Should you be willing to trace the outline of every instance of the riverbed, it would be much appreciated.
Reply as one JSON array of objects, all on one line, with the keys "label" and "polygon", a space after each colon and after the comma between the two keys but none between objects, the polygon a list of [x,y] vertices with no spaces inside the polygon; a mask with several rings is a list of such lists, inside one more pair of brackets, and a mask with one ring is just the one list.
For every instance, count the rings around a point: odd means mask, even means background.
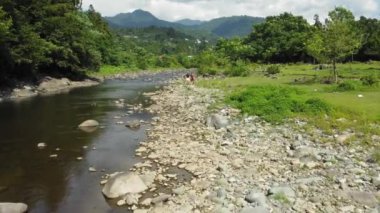
[{"label": "riverbed", "polygon": [[[134,156],[140,141],[145,141],[145,131],[149,128],[148,124],[152,115],[145,111],[133,110],[133,106],[141,105],[144,107],[150,105],[150,100],[142,93],[155,91],[171,79],[179,75],[169,72],[150,76],[141,76],[135,79],[123,80],[107,80],[103,84],[93,87],[75,89],[62,94],[46,96],[39,96],[20,101],[0,102],[0,202],[22,202],[27,204],[30,212],[125,212],[126,208],[118,208],[104,198],[101,192],[100,180],[103,175],[119,171],[126,171],[140,160]],[[100,126],[95,132],[86,132],[77,128],[78,124],[87,119],[94,119],[100,122]],[[136,130],[129,129],[123,124],[131,120],[141,120],[147,122]],[[47,143],[45,149],[38,149],[37,143]],[[90,172],[90,166],[97,171]],[[121,98],[124,104],[118,104]]]}]

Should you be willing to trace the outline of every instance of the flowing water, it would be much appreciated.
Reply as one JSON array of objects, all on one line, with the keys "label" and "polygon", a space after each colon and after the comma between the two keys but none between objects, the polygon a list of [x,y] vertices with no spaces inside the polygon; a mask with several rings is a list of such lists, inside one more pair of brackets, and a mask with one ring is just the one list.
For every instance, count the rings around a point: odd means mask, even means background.
[{"label": "flowing water", "polygon": [[[140,141],[145,140],[145,132],[149,125],[143,125],[137,130],[130,130],[123,125],[117,124],[118,121],[139,120],[149,121],[152,115],[146,112],[127,114],[131,109],[127,107],[119,107],[115,105],[115,100],[124,99],[126,104],[139,104],[148,105],[150,100],[141,93],[154,91],[167,80],[179,75],[172,73],[165,73],[149,77],[145,76],[129,80],[110,80],[96,87],[76,89],[64,94],[60,94],[52,96],[41,96],[18,102],[8,102],[0,103],[0,202],[23,202],[29,205],[29,212],[71,212],[76,213],[95,212],[126,212],[126,208],[118,208],[102,196],[100,181],[104,174],[119,171],[125,171],[132,167],[139,160],[133,155]],[[92,133],[85,132],[77,128],[78,124],[87,119],[96,119],[102,126]],[[46,149],[38,149],[37,144],[41,142],[47,143]],[[88,167],[94,167],[98,172],[90,172]],[[50,158],[54,154],[58,154],[58,158]],[[83,160],[77,160],[80,156]]]}]

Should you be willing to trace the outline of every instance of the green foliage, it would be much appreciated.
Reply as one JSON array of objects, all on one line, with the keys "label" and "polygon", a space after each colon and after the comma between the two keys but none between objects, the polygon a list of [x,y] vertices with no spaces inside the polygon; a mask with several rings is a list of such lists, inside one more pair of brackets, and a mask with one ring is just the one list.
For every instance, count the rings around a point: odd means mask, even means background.
[{"label": "green foliage", "polygon": [[211,50],[206,50],[208,51],[204,51],[198,55],[197,59],[198,69],[198,73],[201,75],[214,75],[222,73],[230,63],[230,61],[226,57],[219,53]]},{"label": "green foliage", "polygon": [[306,47],[305,43],[309,37],[311,31],[311,27],[303,17],[299,16],[295,16],[289,13],[285,13],[278,16],[273,16],[267,17],[266,22],[255,26],[253,31],[245,41],[245,43],[251,46],[253,55],[249,56],[253,60],[260,60],[268,62],[293,62],[305,59]]},{"label": "green foliage", "polygon": [[[2,10],[0,12],[0,40],[3,35],[3,29],[7,29],[11,36],[0,44],[0,56],[6,56],[7,60],[0,60],[0,67],[4,70],[0,77],[31,77],[35,76],[39,73],[66,75],[70,73],[76,73],[89,69],[98,69],[107,55],[108,45],[112,40],[106,24],[102,20],[100,14],[94,11],[82,12],[79,8],[80,2],[67,1],[56,1],[52,2],[46,0],[17,2],[5,0],[0,3],[0,7],[6,8],[8,14],[7,21],[3,21],[5,16]],[[11,25],[9,20],[13,20],[13,24]]]},{"label": "green foliage", "polygon": [[275,65],[271,65],[267,67],[266,70],[266,74],[269,75],[275,75],[280,73],[281,72],[280,67],[281,66]]},{"label": "green foliage", "polygon": [[376,163],[380,164],[380,151],[377,150],[372,153],[372,158]]},{"label": "green foliage", "polygon": [[338,73],[336,69],[336,63],[343,60],[349,56],[352,55],[360,48],[362,39],[360,34],[355,26],[355,20],[352,12],[341,7],[337,7],[334,11],[329,12],[329,19],[326,20],[325,26],[321,29],[316,30],[311,38],[307,43],[307,47],[308,53],[321,62],[331,62],[333,65],[334,77],[336,84],[338,81]]},{"label": "green foliage", "polygon": [[355,59],[358,60],[358,59],[363,61],[374,60],[380,60],[380,20],[363,17],[360,17],[360,19],[357,23],[357,26],[364,37],[362,46],[355,55]]},{"label": "green foliage", "polygon": [[234,92],[229,98],[229,103],[240,109],[245,113],[260,116],[267,121],[272,122],[280,122],[284,119],[299,113],[303,113],[316,115],[325,114],[329,114],[331,110],[331,107],[320,99],[306,99],[302,96],[303,92],[297,89],[287,87],[265,86],[252,86],[242,91]]},{"label": "green foliage", "polygon": [[273,195],[273,199],[281,203],[286,204],[291,204],[290,200],[287,197],[283,192],[279,192],[281,193],[277,193]]},{"label": "green foliage", "polygon": [[379,81],[374,75],[367,75],[369,76],[365,76],[361,78],[360,79],[363,85],[368,86],[373,86],[378,85]]},{"label": "green foliage", "polygon": [[248,76],[250,72],[249,66],[248,65],[245,61],[241,60],[236,60],[238,61],[233,62],[229,69],[224,72],[225,75],[234,77],[241,76]]},{"label": "green foliage", "polygon": [[8,15],[3,11],[2,7],[0,7],[0,42],[2,41],[4,42],[6,38],[9,34],[9,28],[11,27],[12,23],[12,19],[6,16]]},{"label": "green foliage", "polygon": [[358,84],[356,81],[345,81],[343,82],[338,84],[336,88],[336,91],[342,92],[347,91],[353,91],[357,90],[359,85]]},{"label": "green foliage", "polygon": [[306,106],[304,109],[302,109],[299,111],[297,112],[303,112],[302,110],[306,110],[306,112],[316,115],[319,115],[325,113],[329,114],[330,113],[332,109],[331,108],[326,102],[321,100],[322,99],[316,98],[312,98],[310,99],[309,99],[305,102]]}]

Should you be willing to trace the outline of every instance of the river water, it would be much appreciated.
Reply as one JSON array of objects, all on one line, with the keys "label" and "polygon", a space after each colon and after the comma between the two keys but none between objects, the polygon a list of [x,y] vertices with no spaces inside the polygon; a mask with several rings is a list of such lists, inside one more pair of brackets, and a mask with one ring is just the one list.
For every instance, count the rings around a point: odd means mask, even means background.
[{"label": "river water", "polygon": [[[127,115],[127,112],[131,110],[128,106],[122,108],[115,105],[115,100],[124,99],[126,104],[139,104],[148,105],[150,100],[144,97],[141,93],[154,91],[166,81],[179,75],[172,73],[165,73],[152,76],[143,76],[136,79],[126,80],[110,80],[98,86],[72,90],[67,93],[50,96],[41,96],[17,102],[8,102],[0,103],[0,202],[23,202],[29,205],[29,213],[60,212],[80,213],[91,212],[126,212],[128,209],[115,207],[113,203],[104,198],[101,192],[100,179],[104,174],[119,171],[126,171],[139,161],[134,155],[140,141],[145,140],[145,132],[149,125],[143,125],[137,130],[130,130],[123,125],[117,124],[118,121],[139,120],[149,121],[153,115],[146,112],[137,112]],[[78,124],[87,119],[96,119],[102,126],[90,134],[77,128]],[[46,149],[38,149],[37,144],[41,142],[47,143]],[[94,167],[98,172],[90,172],[88,167]],[[51,154],[57,154],[58,158],[50,158]],[[77,160],[80,156],[84,160]]]}]

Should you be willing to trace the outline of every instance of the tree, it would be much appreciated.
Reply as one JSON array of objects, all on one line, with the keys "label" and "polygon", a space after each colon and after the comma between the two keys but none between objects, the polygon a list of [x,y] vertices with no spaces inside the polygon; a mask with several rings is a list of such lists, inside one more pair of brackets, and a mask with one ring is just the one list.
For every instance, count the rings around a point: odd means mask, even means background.
[{"label": "tree", "polygon": [[345,59],[349,56],[354,54],[361,46],[361,38],[360,34],[356,28],[354,24],[355,22],[353,14],[348,10],[342,7],[338,7],[329,13],[329,17],[326,21],[325,24],[321,30],[315,32],[311,39],[308,40],[307,45],[307,49],[309,54],[314,57],[321,62],[328,62],[332,63],[333,67],[333,76],[336,83],[338,82],[338,73],[336,67],[336,63]]},{"label": "tree", "polygon": [[360,30],[363,34],[363,45],[359,50],[355,57],[360,60],[364,61],[371,60],[380,60],[380,21],[376,19],[373,19],[364,17],[360,17],[360,19],[357,23],[357,25]]},{"label": "tree", "polygon": [[306,46],[305,44],[311,32],[311,27],[303,17],[299,16],[295,16],[290,13],[284,13],[280,15],[268,17],[264,23],[254,26],[253,31],[247,38],[244,43],[251,46],[252,53],[257,54],[250,57],[252,60],[262,60],[268,62],[294,62],[304,60],[306,55]]}]

